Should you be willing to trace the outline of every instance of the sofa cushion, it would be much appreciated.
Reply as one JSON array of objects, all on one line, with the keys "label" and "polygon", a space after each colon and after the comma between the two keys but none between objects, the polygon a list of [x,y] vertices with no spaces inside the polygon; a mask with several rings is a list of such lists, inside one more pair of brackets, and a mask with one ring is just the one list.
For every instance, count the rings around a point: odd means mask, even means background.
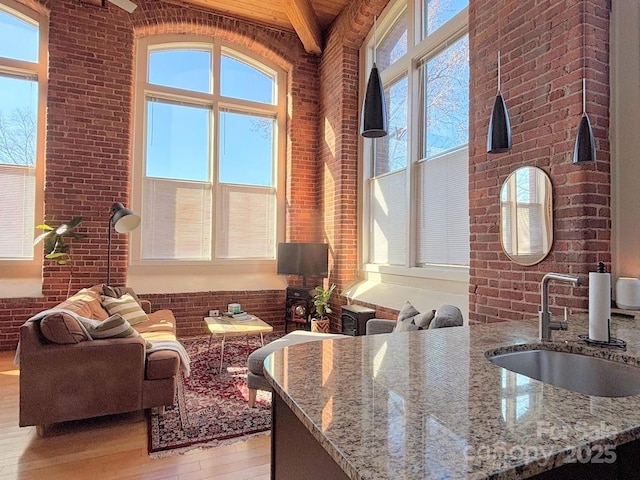
[{"label": "sofa cushion", "polygon": [[116,286],[116,287],[102,284],[101,291],[102,295],[114,298],[119,298],[125,294],[129,293],[139,304],[140,300],[132,288],[126,287]]},{"label": "sofa cushion", "polygon": [[437,309],[436,314],[429,326],[429,329],[457,326],[463,326],[463,317],[459,308],[452,305],[443,305]]},{"label": "sofa cushion", "polygon": [[52,343],[61,344],[74,344],[83,341],[90,340],[86,335],[84,330],[75,318],[69,315],[62,313],[49,314],[40,320],[40,329],[43,336]]},{"label": "sofa cushion", "polygon": [[99,291],[92,287],[91,289],[85,288],[75,294],[56,306],[55,308],[70,310],[83,317],[98,320],[104,320],[110,316],[101,304],[101,299]]},{"label": "sofa cushion", "polygon": [[418,330],[423,328],[416,323],[418,320],[421,324],[426,323],[426,316],[421,314],[409,301],[406,301],[399,313],[396,324],[392,332],[402,332]]},{"label": "sofa cushion", "polygon": [[127,293],[118,298],[115,298],[102,295],[102,303],[110,315],[118,314],[128,321],[130,325],[135,325],[149,320],[148,316],[133,297],[128,293]]},{"label": "sofa cushion", "polygon": [[150,341],[167,340],[176,340],[176,331],[175,318],[171,310],[158,310],[148,315],[149,319],[148,321],[137,324],[134,327],[141,335],[145,339]]},{"label": "sofa cushion", "polygon": [[140,335],[123,317],[118,314],[116,314],[101,322],[88,319],[80,319],[80,320],[93,339],[120,338],[136,337]]}]

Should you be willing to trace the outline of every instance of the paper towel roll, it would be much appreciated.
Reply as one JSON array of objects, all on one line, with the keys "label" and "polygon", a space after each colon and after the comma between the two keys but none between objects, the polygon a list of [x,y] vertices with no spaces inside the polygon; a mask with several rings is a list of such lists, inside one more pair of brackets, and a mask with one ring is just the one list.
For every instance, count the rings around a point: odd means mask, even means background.
[{"label": "paper towel roll", "polygon": [[609,325],[611,313],[611,288],[610,273],[589,272],[589,337],[591,340],[607,342],[610,341],[609,334]]}]

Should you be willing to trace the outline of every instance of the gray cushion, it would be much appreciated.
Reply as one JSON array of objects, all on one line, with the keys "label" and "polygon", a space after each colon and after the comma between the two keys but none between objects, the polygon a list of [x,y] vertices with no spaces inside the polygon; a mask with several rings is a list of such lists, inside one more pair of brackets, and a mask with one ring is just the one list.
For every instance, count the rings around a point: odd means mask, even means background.
[{"label": "gray cushion", "polygon": [[404,321],[398,321],[393,331],[393,333],[415,331],[421,329],[412,321],[406,320]]},{"label": "gray cushion", "polygon": [[402,309],[399,313],[396,325],[393,331],[396,332],[413,331],[428,328],[435,314],[435,310],[430,310],[421,314],[409,301],[406,301]]},{"label": "gray cushion", "polygon": [[280,338],[273,341],[251,353],[248,357],[247,362],[247,366],[249,371],[257,375],[263,376],[263,363],[265,358],[270,354],[279,349],[292,345],[328,339],[345,338],[349,338],[349,336],[338,334],[329,334],[310,332],[302,330],[298,330],[290,333]]},{"label": "gray cushion", "polygon": [[443,305],[437,309],[435,316],[429,325],[429,329],[457,326],[463,326],[463,317],[460,309],[452,305]]},{"label": "gray cushion", "polygon": [[414,322],[419,328],[423,329],[427,329],[431,323],[435,316],[437,310],[430,310],[419,314],[414,317]]},{"label": "gray cushion", "polygon": [[399,312],[397,320],[400,321],[410,320],[414,317],[420,313],[409,301],[406,301],[400,312]]}]

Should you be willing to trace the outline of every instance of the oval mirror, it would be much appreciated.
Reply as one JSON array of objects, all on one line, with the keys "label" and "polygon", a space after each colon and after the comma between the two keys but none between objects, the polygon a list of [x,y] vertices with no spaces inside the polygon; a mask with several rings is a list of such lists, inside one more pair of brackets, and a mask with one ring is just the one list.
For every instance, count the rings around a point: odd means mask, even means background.
[{"label": "oval mirror", "polygon": [[507,256],[517,264],[529,266],[538,263],[544,259],[551,249],[553,241],[552,187],[550,179],[544,171],[536,167],[521,167],[511,173],[502,186],[500,197],[501,210],[500,233],[502,247]]}]

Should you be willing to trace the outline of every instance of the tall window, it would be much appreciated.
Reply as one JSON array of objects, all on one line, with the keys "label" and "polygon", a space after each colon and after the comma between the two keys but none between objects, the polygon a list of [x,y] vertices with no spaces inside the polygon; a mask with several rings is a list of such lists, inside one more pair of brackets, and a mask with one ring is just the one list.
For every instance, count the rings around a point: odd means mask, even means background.
[{"label": "tall window", "polygon": [[189,42],[158,43],[159,39],[148,38],[141,41],[138,60],[137,124],[141,133],[138,168],[140,180],[135,183],[143,219],[139,246],[133,249],[135,262],[206,262],[236,259],[274,259],[278,220],[278,172],[281,167],[278,136],[283,129],[283,102],[279,94],[282,73],[230,47],[197,38]]},{"label": "tall window", "polygon": [[[391,4],[378,27],[378,43],[375,47],[375,61],[380,69],[386,96],[389,124],[389,136],[365,141],[366,218],[365,263],[400,267],[469,266],[468,165],[469,73],[466,0],[437,1],[433,0],[408,0]],[[370,68],[374,55],[373,38],[367,49]],[[416,25],[410,18],[421,18],[421,25]]]},{"label": "tall window", "polygon": [[37,216],[41,215],[41,208],[35,207],[41,204],[42,181],[38,174],[42,169],[43,120],[40,111],[44,108],[43,93],[46,83],[46,34],[46,26],[41,26],[42,18],[17,3],[5,0],[0,0],[0,206],[0,222],[5,228],[0,237],[0,261],[11,261],[34,262],[33,240]]}]

